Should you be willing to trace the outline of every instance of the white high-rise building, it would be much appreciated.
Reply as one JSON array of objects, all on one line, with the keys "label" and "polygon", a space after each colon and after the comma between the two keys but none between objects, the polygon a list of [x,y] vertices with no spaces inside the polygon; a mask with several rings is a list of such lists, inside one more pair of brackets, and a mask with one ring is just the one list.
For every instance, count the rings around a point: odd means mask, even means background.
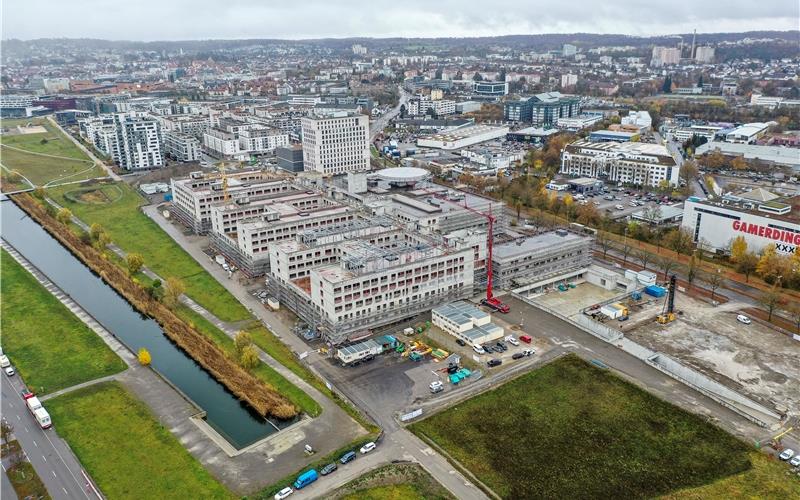
[{"label": "white high-rise building", "polygon": [[652,51],[651,61],[650,65],[654,67],[659,67],[667,65],[674,65],[680,63],[681,51],[679,48],[674,48],[655,46]]},{"label": "white high-rise building", "polygon": [[561,76],[561,86],[562,88],[571,86],[576,85],[578,80],[578,76],[570,73],[571,74],[565,74]]},{"label": "white high-rise building", "polygon": [[305,171],[315,171],[325,174],[339,174],[351,171],[368,170],[370,166],[369,139],[369,119],[366,115],[346,113],[338,113],[331,116],[313,116],[303,117],[301,122],[304,166]]},{"label": "white high-rise building", "polygon": [[162,137],[160,123],[148,115],[133,113],[120,113],[112,115],[103,115],[85,120],[79,122],[81,134],[98,149],[111,158],[121,167],[127,170],[158,168],[164,166],[162,150]]},{"label": "white high-rise building", "polygon": [[354,55],[364,55],[368,52],[366,47],[359,44],[355,44],[351,47]]},{"label": "white high-rise building", "polygon": [[714,59],[715,55],[715,51],[714,47],[706,46],[701,46],[696,48],[695,61],[701,63],[712,63]]},{"label": "white high-rise building", "polygon": [[564,57],[568,57],[573,56],[577,53],[577,48],[575,45],[569,44],[563,44],[562,49],[562,54]]}]

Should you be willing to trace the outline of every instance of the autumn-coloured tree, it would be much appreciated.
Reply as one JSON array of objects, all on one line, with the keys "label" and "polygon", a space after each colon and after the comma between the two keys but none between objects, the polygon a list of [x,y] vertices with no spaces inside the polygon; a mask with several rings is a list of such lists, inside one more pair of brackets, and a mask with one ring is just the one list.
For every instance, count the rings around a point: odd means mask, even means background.
[{"label": "autumn-coloured tree", "polygon": [[752,273],[756,271],[759,260],[758,256],[751,252],[746,252],[738,258],[736,264],[736,268],[737,272],[744,274],[747,282],[749,282],[749,277]]},{"label": "autumn-coloured tree", "polygon": [[126,255],[126,264],[130,275],[134,275],[143,267],[144,261],[143,256],[138,253],[131,253]]},{"label": "autumn-coloured tree", "polygon": [[739,261],[744,254],[747,253],[748,247],[745,237],[740,235],[734,238],[731,242],[730,249],[731,261],[735,263]]},{"label": "autumn-coloured tree", "polygon": [[169,307],[173,307],[178,304],[179,298],[185,291],[185,285],[179,278],[172,276],[167,278],[164,290],[164,303]]},{"label": "autumn-coloured tree", "polygon": [[239,357],[239,363],[241,367],[249,371],[258,366],[259,360],[260,362],[256,348],[251,344],[244,347]]},{"label": "autumn-coloured tree", "polygon": [[146,348],[143,347],[139,349],[137,357],[139,362],[142,366],[148,366],[151,364],[152,360],[151,354],[149,352]]},{"label": "autumn-coloured tree", "polygon": [[72,216],[72,212],[67,208],[61,208],[58,212],[56,217],[58,221],[64,224],[68,224],[71,220]]}]

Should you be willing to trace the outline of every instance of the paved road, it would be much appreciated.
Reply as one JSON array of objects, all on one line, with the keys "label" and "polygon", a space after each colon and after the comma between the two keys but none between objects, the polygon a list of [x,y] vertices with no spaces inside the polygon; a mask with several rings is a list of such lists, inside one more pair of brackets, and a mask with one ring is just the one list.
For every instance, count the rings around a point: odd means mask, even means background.
[{"label": "paved road", "polygon": [[48,491],[53,499],[91,499],[95,498],[82,475],[81,465],[63,440],[56,433],[54,429],[42,430],[27,410],[19,394],[23,388],[21,380],[16,376],[9,378],[3,374],[2,387],[2,415],[13,427],[15,436],[33,466],[43,481]]},{"label": "paved road", "polygon": [[379,133],[388,125],[389,121],[399,114],[401,105],[406,104],[409,97],[409,94],[400,86],[397,87],[400,95],[398,104],[396,106],[379,117],[370,124],[370,143],[374,142]]}]

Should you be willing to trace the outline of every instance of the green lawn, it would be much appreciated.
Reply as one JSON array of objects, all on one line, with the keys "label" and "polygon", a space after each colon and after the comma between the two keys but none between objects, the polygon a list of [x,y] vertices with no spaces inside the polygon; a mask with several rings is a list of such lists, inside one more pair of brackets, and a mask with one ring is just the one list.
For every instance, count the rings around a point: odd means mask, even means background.
[{"label": "green lawn", "polygon": [[416,463],[397,463],[383,466],[367,473],[346,484],[329,495],[330,500],[446,500],[455,498],[426,471]]},{"label": "green lawn", "polygon": [[683,488],[700,486],[750,469],[749,447],[724,431],[640,389],[607,371],[595,367],[574,356],[568,356],[449,409],[410,426],[411,430],[439,445],[495,492],[505,498],[649,498]]},{"label": "green lawn", "polygon": [[774,458],[758,452],[751,452],[750,457],[753,467],[748,471],[718,480],[711,484],[699,487],[682,490],[664,496],[663,500],[726,500],[736,498],[766,499],[773,498],[787,499],[792,498],[800,498],[800,478],[786,476],[788,468],[787,463],[778,461]]},{"label": "green lawn", "polygon": [[2,347],[30,388],[38,393],[47,393],[124,370],[126,365],[97,335],[76,317],[3,250],[0,254],[2,279],[0,283],[2,297],[0,325],[2,329]]},{"label": "green lawn", "polygon": [[145,404],[137,399],[115,381],[91,386],[50,400],[47,405],[57,431],[69,444],[108,499],[233,498],[231,494],[210,475],[188,452],[172,434],[158,423]]},{"label": "green lawn", "polygon": [[[42,133],[11,135],[3,134],[0,138],[2,149],[2,164],[6,169],[18,171],[36,185],[42,185],[48,182],[62,180],[66,182],[105,176],[105,171],[98,167],[63,133],[44,119],[14,121],[10,124],[4,121],[3,126],[5,128],[30,121],[35,124],[44,126],[48,132]],[[42,155],[52,155],[64,158],[54,158]]]},{"label": "green lawn", "polygon": [[[58,203],[69,208],[75,215],[88,224],[99,223],[105,228],[115,243],[127,252],[136,252],[142,254],[146,266],[164,278],[175,276],[181,278],[186,286],[186,294],[224,321],[239,321],[251,318],[251,314],[188,254],[153,221],[138,209],[145,201],[138,193],[124,183],[117,183],[123,196],[109,203],[90,203],[74,201],[76,193],[87,189],[74,186],[62,186],[48,190],[49,195]],[[105,186],[103,196],[111,192]],[[65,193],[73,192],[69,197],[65,197]]]}]

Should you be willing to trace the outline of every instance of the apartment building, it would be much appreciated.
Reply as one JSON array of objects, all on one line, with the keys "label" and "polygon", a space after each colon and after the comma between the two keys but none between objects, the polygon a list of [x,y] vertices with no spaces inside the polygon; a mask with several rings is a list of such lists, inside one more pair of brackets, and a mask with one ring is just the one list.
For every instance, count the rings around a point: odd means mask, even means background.
[{"label": "apartment building", "polygon": [[183,115],[168,115],[156,117],[164,131],[175,131],[202,139],[204,133],[211,128],[211,120],[209,116],[194,114],[185,114]]},{"label": "apartment building", "polygon": [[324,174],[340,174],[352,171],[366,170],[370,169],[369,134],[369,119],[366,115],[343,113],[335,113],[330,116],[311,116],[303,117],[301,121],[304,167],[306,171],[314,171]]},{"label": "apartment building", "polygon": [[680,62],[681,52],[679,48],[674,48],[655,46],[652,51],[650,66],[655,67],[661,67],[667,65],[675,65]]},{"label": "apartment building", "polygon": [[279,147],[289,145],[289,135],[279,130],[259,125],[253,125],[253,126],[240,130],[238,135],[240,151],[252,154],[261,154],[274,152]]},{"label": "apartment building", "polygon": [[436,100],[428,99],[413,99],[408,102],[408,107],[407,111],[410,116],[419,116],[429,114],[431,109],[437,116],[441,116],[455,114],[456,110],[456,102],[452,100],[448,100],[440,99]]},{"label": "apartment building", "polygon": [[571,176],[604,179],[611,182],[657,187],[663,182],[676,187],[679,181],[679,167],[665,147],[661,145],[632,142],[625,143],[607,142],[594,142],[581,139],[567,146],[562,153],[560,173]]},{"label": "apartment building", "polygon": [[125,170],[137,170],[157,168],[164,166],[162,151],[162,137],[160,124],[154,119],[145,114],[137,113],[119,113],[111,115],[104,115],[79,121],[80,134],[104,154],[112,158],[115,163]]},{"label": "apartment building", "polygon": [[217,128],[211,128],[203,133],[203,146],[211,153],[227,158],[240,157],[242,153],[237,135],[233,132],[228,131]]},{"label": "apartment building", "polygon": [[194,136],[173,130],[169,130],[164,132],[163,136],[164,140],[164,154],[173,159],[182,162],[193,162],[201,160],[201,145],[199,140]]}]

